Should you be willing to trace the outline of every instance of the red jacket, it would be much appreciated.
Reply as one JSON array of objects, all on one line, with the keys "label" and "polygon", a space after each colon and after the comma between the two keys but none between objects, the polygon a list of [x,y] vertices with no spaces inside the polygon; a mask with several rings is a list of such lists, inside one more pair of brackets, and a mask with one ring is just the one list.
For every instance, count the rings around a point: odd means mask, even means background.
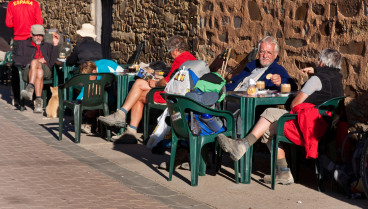
[{"label": "red jacket", "polygon": [[[318,156],[318,143],[325,133],[328,127],[327,122],[323,119],[315,105],[310,103],[301,103],[293,108],[290,112],[292,114],[297,112],[297,119],[286,121],[284,128],[284,133],[287,138],[291,141],[297,145],[301,145],[305,147],[306,153],[306,158],[312,158],[316,159]],[[330,112],[326,114],[331,115]]]},{"label": "red jacket", "polygon": [[14,27],[14,40],[25,40],[32,36],[30,34],[31,32],[31,25],[38,24],[42,25],[43,23],[42,15],[39,3],[33,0],[13,0],[8,3],[6,16],[6,20],[5,22],[7,27],[12,28]]},{"label": "red jacket", "polygon": [[[191,60],[197,60],[192,54],[186,51],[182,53],[177,57],[176,57],[168,74],[164,79],[168,82],[170,81],[170,78],[173,72],[177,69],[185,62]],[[161,97],[160,93],[162,93],[165,91],[158,91],[160,92],[155,92],[154,97],[154,102],[161,103],[166,103],[166,101]]]}]

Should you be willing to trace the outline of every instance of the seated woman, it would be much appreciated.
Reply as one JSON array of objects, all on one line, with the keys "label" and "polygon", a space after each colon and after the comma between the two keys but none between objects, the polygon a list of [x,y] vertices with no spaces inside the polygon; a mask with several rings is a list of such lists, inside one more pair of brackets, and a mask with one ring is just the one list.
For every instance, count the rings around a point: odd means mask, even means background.
[{"label": "seated woman", "polygon": [[100,115],[99,119],[100,121],[110,126],[119,126],[125,123],[127,113],[131,110],[131,114],[130,123],[127,127],[125,132],[121,135],[112,137],[113,143],[132,144],[136,144],[139,137],[137,133],[137,128],[142,118],[144,106],[147,102],[147,94],[153,87],[160,86],[166,86],[171,76],[176,69],[180,67],[180,65],[186,61],[191,60],[197,60],[194,56],[187,51],[188,47],[186,42],[184,38],[179,36],[173,36],[167,41],[166,46],[170,54],[174,59],[174,61],[170,70],[170,71],[166,77],[162,79],[157,81],[153,79],[147,81],[143,79],[137,79],[134,83],[122,107],[115,112],[115,113],[105,117]]}]

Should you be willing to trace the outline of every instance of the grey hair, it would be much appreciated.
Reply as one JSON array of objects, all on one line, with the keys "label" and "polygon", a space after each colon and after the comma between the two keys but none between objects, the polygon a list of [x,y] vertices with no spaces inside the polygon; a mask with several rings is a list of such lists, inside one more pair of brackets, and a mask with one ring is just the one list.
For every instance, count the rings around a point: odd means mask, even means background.
[{"label": "grey hair", "polygon": [[322,62],[324,66],[326,66],[341,69],[342,60],[342,56],[337,50],[331,49],[324,49],[321,54],[320,57],[319,63],[321,63]]},{"label": "grey hair", "polygon": [[166,46],[168,50],[177,48],[179,52],[183,52],[188,50],[188,46],[184,38],[180,36],[176,35],[172,37],[166,42]]},{"label": "grey hair", "polygon": [[275,52],[279,52],[279,45],[276,39],[272,36],[266,36],[261,40],[259,41],[258,46],[258,52],[260,48],[260,45],[265,42],[268,43],[273,44],[275,45],[274,50]]}]

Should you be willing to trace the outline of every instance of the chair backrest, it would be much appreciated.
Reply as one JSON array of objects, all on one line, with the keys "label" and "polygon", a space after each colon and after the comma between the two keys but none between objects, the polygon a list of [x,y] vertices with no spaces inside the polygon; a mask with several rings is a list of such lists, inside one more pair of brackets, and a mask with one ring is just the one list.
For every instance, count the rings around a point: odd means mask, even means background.
[{"label": "chair backrest", "polygon": [[113,74],[109,73],[96,73],[92,74],[80,74],[73,77],[64,84],[59,86],[59,88],[67,88],[75,86],[82,86],[84,87],[83,98],[81,102],[82,105],[86,107],[99,105],[105,102],[107,98],[107,94],[106,93],[105,88],[114,81],[115,77]]},{"label": "chair backrest", "polygon": [[327,112],[325,111],[329,111],[333,114],[340,110],[344,103],[344,98],[345,100],[346,96],[342,96],[340,97],[336,97],[326,101],[323,103],[317,106],[318,109],[320,113]]},{"label": "chair backrest", "polygon": [[196,101],[184,96],[164,93],[160,95],[162,95],[166,102],[171,119],[171,124],[172,128],[176,135],[180,138],[189,138],[192,134],[189,127],[188,122],[186,117],[190,111],[200,113],[204,113],[225,118],[227,122],[227,126],[232,128],[234,120],[231,112],[220,110],[213,109],[206,106]]},{"label": "chair backrest", "polygon": [[139,62],[139,59],[141,55],[144,48],[145,44],[144,42],[140,42],[140,43],[137,47],[135,51],[129,59],[127,63],[128,64],[134,64]]}]

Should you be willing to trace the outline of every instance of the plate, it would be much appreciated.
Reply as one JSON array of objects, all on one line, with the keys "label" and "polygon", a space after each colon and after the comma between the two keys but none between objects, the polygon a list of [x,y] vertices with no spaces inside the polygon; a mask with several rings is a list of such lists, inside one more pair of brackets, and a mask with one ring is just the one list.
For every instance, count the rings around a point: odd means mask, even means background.
[{"label": "plate", "polygon": [[64,58],[65,59],[57,58],[57,61],[64,62],[67,60]]},{"label": "plate", "polygon": [[280,96],[283,97],[288,97],[290,93],[280,93]]},{"label": "plate", "polygon": [[125,73],[128,75],[136,75],[136,73]]}]

